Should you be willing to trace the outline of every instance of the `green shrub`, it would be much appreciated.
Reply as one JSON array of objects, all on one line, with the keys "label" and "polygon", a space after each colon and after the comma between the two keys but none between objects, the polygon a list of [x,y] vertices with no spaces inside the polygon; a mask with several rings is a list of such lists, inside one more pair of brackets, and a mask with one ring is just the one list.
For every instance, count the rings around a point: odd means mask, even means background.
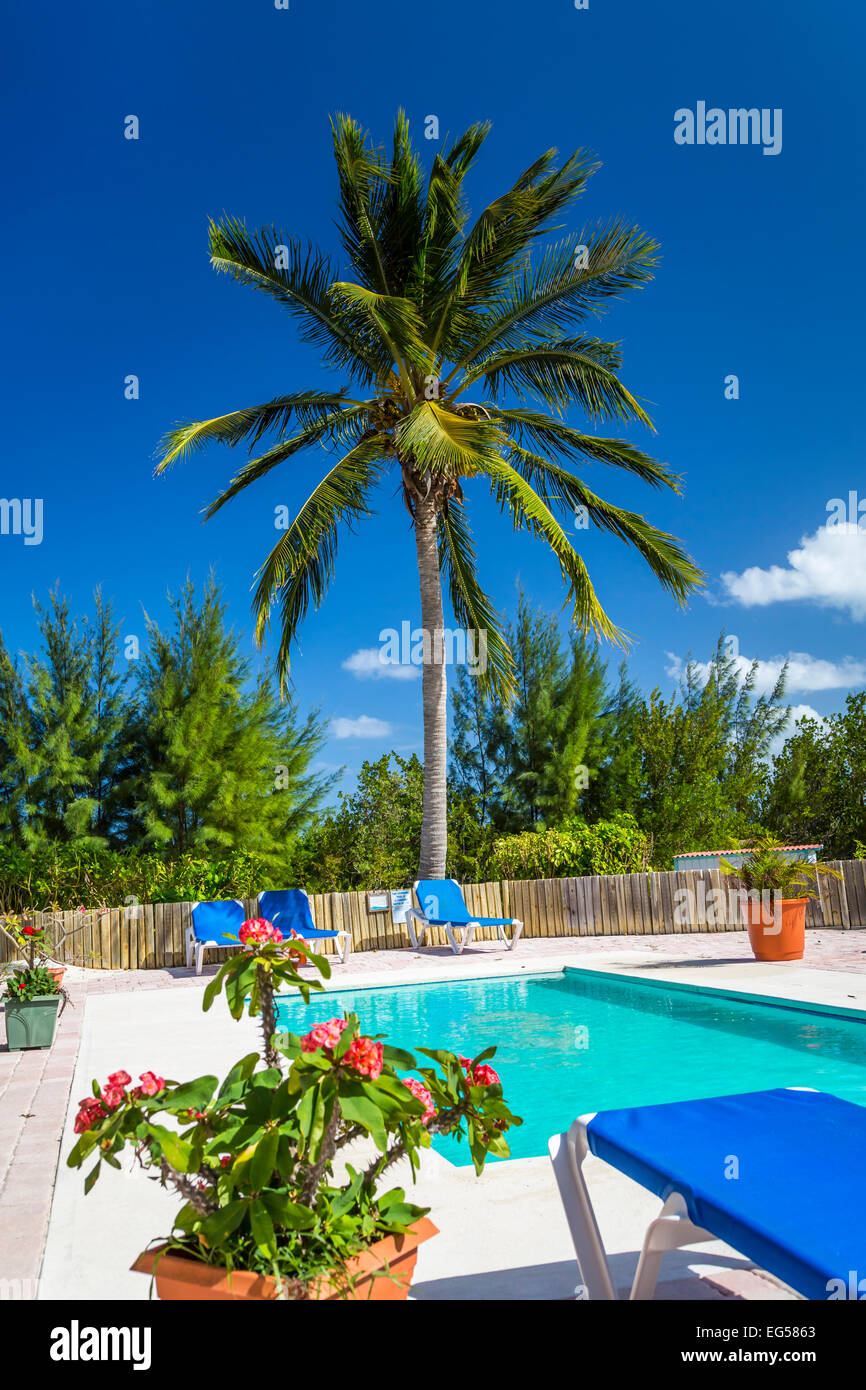
[{"label": "green shrub", "polygon": [[25,911],[70,910],[78,906],[118,908],[131,903],[158,903],[248,897],[263,889],[292,886],[289,865],[283,873],[265,865],[261,857],[248,851],[235,851],[218,860],[186,854],[171,860],[159,854],[82,849],[73,845],[60,845],[32,852],[0,844],[0,914],[21,913]]},{"label": "green shrub", "polygon": [[494,842],[491,869],[494,878],[525,880],[607,874],[641,872],[647,869],[651,845],[649,839],[629,815],[597,823],[590,825],[576,819],[554,829],[543,829],[502,837]]}]

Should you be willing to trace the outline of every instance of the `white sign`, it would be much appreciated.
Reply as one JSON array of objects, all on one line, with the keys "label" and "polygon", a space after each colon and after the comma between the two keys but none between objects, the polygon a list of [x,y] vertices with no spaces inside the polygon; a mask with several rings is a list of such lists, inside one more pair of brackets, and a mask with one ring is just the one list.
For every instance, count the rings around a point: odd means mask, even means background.
[{"label": "white sign", "polygon": [[412,890],[408,889],[391,890],[390,896],[391,902],[392,919],[395,924],[406,922],[407,911],[412,907]]}]

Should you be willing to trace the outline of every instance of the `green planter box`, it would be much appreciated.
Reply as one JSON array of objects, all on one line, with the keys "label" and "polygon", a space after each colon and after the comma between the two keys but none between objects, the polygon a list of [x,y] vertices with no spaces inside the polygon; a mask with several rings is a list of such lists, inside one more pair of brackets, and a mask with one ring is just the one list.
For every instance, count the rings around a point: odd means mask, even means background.
[{"label": "green planter box", "polygon": [[15,1051],[30,1048],[51,1048],[54,1038],[61,995],[55,994],[39,996],[29,1000],[17,1001],[4,1000],[8,1050]]}]

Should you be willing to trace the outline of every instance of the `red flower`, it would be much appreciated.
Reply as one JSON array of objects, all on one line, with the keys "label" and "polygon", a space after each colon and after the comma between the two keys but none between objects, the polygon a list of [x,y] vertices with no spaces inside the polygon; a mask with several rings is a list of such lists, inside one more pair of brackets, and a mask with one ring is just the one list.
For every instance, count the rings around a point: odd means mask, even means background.
[{"label": "red flower", "polygon": [[30,937],[39,934],[37,928],[33,926],[26,926],[22,928],[22,935]]},{"label": "red flower", "polygon": [[303,1052],[314,1052],[321,1047],[330,1053],[337,1046],[341,1033],[347,1024],[347,1020],[340,1018],[333,1019],[314,1025],[310,1032],[301,1039],[301,1044]]},{"label": "red flower", "polygon": [[111,1112],[119,1107],[127,1098],[125,1090],[119,1086],[108,1085],[104,1090],[102,1094],[102,1100]]},{"label": "red flower", "polygon": [[92,1127],[92,1125],[105,1116],[106,1112],[100,1100],[94,1097],[87,1097],[79,1103],[79,1110],[74,1123],[74,1133],[82,1133]]},{"label": "red flower", "polygon": [[270,941],[277,945],[283,942],[282,932],[276,928],[265,918],[247,919],[242,925],[239,931],[239,938],[242,944],[249,946],[266,943]]},{"label": "red flower", "polygon": [[492,1086],[500,1083],[500,1079],[497,1073],[488,1065],[482,1064],[475,1068],[472,1078],[473,1084],[480,1086]]},{"label": "red flower", "polygon": [[466,1072],[470,1084],[477,1086],[488,1086],[501,1083],[497,1073],[489,1066],[485,1064],[479,1064],[472,1073],[470,1069],[472,1060],[461,1055],[458,1059]]},{"label": "red flower", "polygon": [[147,1097],[155,1096],[165,1088],[165,1082],[164,1078],[159,1077],[152,1071],[148,1071],[140,1075],[141,1087],[137,1088],[140,1094]]},{"label": "red flower", "polygon": [[421,1119],[422,1124],[426,1126],[437,1111],[429,1090],[418,1080],[414,1078],[403,1078],[403,1083],[411,1092],[425,1107]]},{"label": "red flower", "polygon": [[113,1087],[127,1087],[131,1081],[131,1075],[122,1069],[109,1075],[108,1080],[108,1084]]},{"label": "red flower", "polygon": [[345,1055],[345,1062],[361,1074],[367,1076],[372,1080],[376,1080],[381,1073],[383,1062],[383,1047],[381,1043],[365,1037],[358,1037],[353,1040]]}]

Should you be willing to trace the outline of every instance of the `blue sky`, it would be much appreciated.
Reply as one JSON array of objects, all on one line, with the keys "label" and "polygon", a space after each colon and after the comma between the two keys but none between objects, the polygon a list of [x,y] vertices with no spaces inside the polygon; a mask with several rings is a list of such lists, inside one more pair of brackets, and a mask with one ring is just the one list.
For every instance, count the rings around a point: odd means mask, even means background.
[{"label": "blue sky", "polygon": [[[32,600],[56,582],[80,611],[100,583],[128,633],[144,634],[142,610],[164,619],[166,590],[216,570],[235,625],[248,633],[251,576],[275,541],[274,506],[299,507],[323,463],[320,455],[276,473],[203,526],[199,512],[228,478],[237,455],[216,448],[154,481],[152,451],[167,426],[326,382],[316,357],[278,306],[210,270],[206,249],[206,218],[228,212],[254,224],[273,222],[337,252],[328,114],[345,109],[384,141],[402,104],[428,159],[438,146],[423,139],[424,117],[436,114],[443,135],[485,118],[494,126],[468,191],[477,212],[545,148],[590,148],[604,163],[566,227],[621,212],[661,241],[663,259],[653,284],[617,304],[600,331],[624,344],[624,380],[648,405],[659,432],[628,434],[684,476],[684,496],[663,496],[597,467],[587,475],[591,487],[679,535],[708,576],[708,588],[683,613],[615,538],[579,537],[599,595],[613,619],[634,635],[631,674],[645,687],[672,689],[676,658],[707,656],[722,625],[737,638],[742,655],[770,661],[797,653],[789,699],[826,715],[866,682],[866,476],[861,439],[864,291],[859,265],[863,204],[862,10],[848,4],[742,0],[725,7],[595,0],[582,12],[569,0],[349,4],[349,0],[291,0],[287,12],[264,0],[21,8],[6,19],[11,65],[2,101],[15,135],[5,150],[8,346],[2,496],[44,499],[43,543],[0,534],[0,626],[11,650],[34,647]],[[420,681],[359,678],[342,663],[377,644],[380,629],[419,620],[413,539],[401,503],[386,487],[378,516],[343,542],[328,603],[308,619],[292,672],[300,706],[317,703],[334,722],[324,761],[351,769],[391,747],[420,752]],[[563,599],[557,563],[529,538],[515,537],[489,499],[471,492],[483,580],[502,608],[513,608],[520,583],[533,601],[558,611]],[[782,109],[782,152],[764,156],[761,146],[676,144],[674,112],[698,105]],[[830,498],[863,500],[863,527],[826,528]],[[139,116],[140,140],[122,138],[126,115]],[[127,374],[140,377],[140,399],[123,399]],[[724,399],[727,375],[739,377],[739,400]]]}]

